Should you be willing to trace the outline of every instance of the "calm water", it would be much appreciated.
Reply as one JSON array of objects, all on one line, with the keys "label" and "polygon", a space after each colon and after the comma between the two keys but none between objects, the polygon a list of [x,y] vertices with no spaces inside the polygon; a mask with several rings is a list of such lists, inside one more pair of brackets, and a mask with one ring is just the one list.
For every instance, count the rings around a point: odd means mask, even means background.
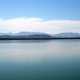
[{"label": "calm water", "polygon": [[51,41],[0,41],[0,80],[80,80],[80,40],[53,40]]}]

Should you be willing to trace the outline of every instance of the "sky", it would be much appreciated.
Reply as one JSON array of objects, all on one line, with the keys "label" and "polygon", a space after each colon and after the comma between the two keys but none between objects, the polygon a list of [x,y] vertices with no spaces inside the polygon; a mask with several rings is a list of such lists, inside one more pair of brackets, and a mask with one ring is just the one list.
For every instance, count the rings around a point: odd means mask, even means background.
[{"label": "sky", "polygon": [[80,32],[80,0],[0,0],[0,32],[13,32],[26,31],[30,31],[45,32],[53,34],[53,33],[70,32]]}]

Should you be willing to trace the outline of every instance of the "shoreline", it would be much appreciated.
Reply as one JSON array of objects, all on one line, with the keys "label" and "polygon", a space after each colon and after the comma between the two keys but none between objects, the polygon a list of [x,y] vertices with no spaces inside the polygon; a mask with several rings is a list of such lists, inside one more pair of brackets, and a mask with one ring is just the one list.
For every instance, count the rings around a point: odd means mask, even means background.
[{"label": "shoreline", "polygon": [[80,39],[80,38],[0,38],[0,40],[62,40],[75,39]]}]

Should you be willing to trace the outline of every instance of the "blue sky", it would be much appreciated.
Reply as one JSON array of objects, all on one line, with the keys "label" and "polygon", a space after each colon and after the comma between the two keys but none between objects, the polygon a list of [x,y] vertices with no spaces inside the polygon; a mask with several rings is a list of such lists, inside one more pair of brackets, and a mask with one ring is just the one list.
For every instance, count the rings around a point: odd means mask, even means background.
[{"label": "blue sky", "polygon": [[52,33],[69,32],[80,32],[80,0],[0,0],[0,32],[6,32],[10,31],[8,32],[23,31],[34,31],[47,32]]},{"label": "blue sky", "polygon": [[75,19],[80,19],[80,0],[0,0],[0,17],[3,18],[8,18],[19,17],[23,16],[30,17],[40,17],[46,19],[72,19],[70,20]]}]

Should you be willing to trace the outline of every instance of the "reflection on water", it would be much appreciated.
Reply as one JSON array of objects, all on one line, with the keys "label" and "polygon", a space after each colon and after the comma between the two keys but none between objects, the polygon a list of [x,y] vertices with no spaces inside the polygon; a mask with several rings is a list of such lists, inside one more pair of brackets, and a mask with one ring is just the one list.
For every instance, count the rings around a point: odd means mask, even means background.
[{"label": "reflection on water", "polygon": [[0,76],[0,80],[4,80],[8,79],[13,80],[74,80],[79,79],[80,73],[80,42],[79,40],[55,40],[51,41],[0,41]]}]

